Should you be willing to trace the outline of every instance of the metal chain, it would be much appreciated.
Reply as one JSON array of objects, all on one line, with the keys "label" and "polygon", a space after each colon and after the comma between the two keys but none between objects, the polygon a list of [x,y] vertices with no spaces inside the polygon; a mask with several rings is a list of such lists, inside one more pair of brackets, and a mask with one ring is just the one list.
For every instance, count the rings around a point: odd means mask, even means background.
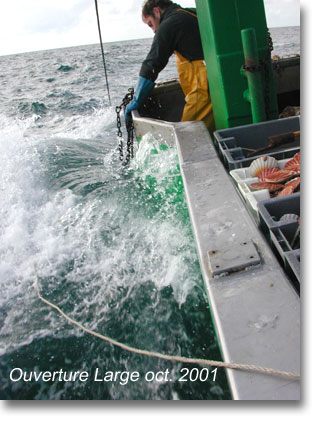
[{"label": "metal chain", "polygon": [[[123,136],[121,128],[122,125],[120,115],[123,106],[125,112],[126,107],[130,102],[133,98],[134,92],[134,88],[129,88],[127,93],[123,99],[121,104],[118,106],[116,106],[117,120],[117,134],[119,141],[119,147],[118,147],[120,155],[120,161],[124,161],[123,142]],[[130,160],[134,155],[133,150],[134,130],[133,121],[126,123],[127,137],[127,154],[125,164],[128,164]]]},{"label": "metal chain", "polygon": [[127,124],[127,136],[128,134],[127,141],[127,151],[126,162],[127,164],[130,160],[130,159],[134,157],[134,150],[133,146],[134,134],[134,128],[133,123],[132,121]]},{"label": "metal chain", "polygon": [[267,51],[264,60],[260,61],[258,65],[243,65],[243,70],[251,72],[255,72],[264,71],[264,78],[265,82],[264,95],[266,118],[268,121],[270,118],[270,76],[268,64],[271,59],[271,53],[273,50],[273,44],[272,40],[271,35],[267,28],[267,36],[266,34],[267,42]]},{"label": "metal chain", "polygon": [[120,159],[122,162],[123,158],[123,143],[121,127],[121,122],[120,118],[121,106],[116,106],[117,120],[117,130],[118,128],[117,134],[119,141],[119,147],[118,147],[120,155]]}]

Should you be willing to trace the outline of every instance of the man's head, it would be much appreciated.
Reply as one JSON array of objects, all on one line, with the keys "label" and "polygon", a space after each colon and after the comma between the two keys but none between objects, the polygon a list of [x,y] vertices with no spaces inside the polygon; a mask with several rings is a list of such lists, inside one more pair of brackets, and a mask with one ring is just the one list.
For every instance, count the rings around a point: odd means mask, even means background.
[{"label": "man's head", "polygon": [[168,0],[146,0],[143,6],[142,11],[142,21],[146,24],[152,29],[155,34],[160,23],[161,16],[165,9],[173,3],[172,1]]}]

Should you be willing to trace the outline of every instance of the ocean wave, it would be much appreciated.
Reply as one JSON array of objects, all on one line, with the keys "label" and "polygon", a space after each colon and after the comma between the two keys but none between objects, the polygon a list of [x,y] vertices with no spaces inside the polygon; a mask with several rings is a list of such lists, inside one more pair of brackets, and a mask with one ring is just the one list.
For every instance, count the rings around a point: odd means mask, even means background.
[{"label": "ocean wave", "polygon": [[60,65],[57,69],[57,71],[68,72],[74,70],[75,68],[74,66],[64,65]]}]

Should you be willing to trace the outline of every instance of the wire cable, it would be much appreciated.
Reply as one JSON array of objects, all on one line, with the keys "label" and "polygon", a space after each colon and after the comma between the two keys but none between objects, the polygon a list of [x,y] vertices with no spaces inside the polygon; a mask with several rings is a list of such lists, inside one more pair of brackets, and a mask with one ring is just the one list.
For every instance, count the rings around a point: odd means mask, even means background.
[{"label": "wire cable", "polygon": [[109,102],[110,107],[111,105],[111,101],[110,96],[108,79],[107,72],[106,64],[103,46],[101,31],[99,15],[98,7],[98,3],[97,0],[95,0],[95,5],[97,18],[98,28],[100,43],[102,54],[104,68],[106,81],[107,90]]}]

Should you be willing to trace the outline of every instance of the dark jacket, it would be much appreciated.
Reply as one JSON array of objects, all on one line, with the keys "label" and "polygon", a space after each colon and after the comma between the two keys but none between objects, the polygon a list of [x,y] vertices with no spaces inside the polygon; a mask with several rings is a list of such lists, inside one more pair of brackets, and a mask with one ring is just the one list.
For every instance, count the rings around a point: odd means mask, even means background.
[{"label": "dark jacket", "polygon": [[[199,60],[204,58],[197,18],[186,12],[177,10],[183,8],[176,4],[172,4],[166,9],[161,17],[160,24],[155,34],[151,48],[145,60],[143,61],[139,75],[155,82],[159,73],[167,64],[170,57],[175,50],[190,61]],[[184,9],[191,11],[195,14],[195,9]]]}]

